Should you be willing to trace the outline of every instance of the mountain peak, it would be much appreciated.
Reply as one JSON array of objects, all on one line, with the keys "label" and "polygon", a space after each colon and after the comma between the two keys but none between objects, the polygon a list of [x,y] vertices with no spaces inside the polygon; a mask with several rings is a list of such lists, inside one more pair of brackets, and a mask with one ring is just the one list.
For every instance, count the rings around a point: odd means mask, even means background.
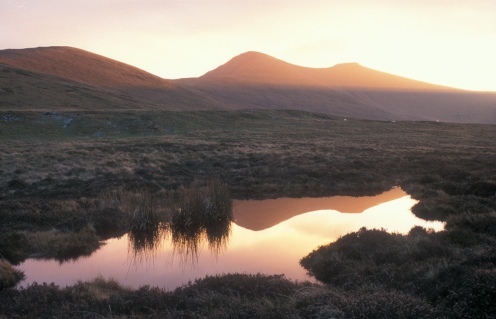
[{"label": "mountain peak", "polygon": [[253,85],[261,85],[265,84],[281,86],[289,86],[339,88],[349,88],[379,90],[387,89],[392,90],[441,90],[445,91],[449,88],[413,80],[367,68],[355,62],[343,63],[327,68],[313,68],[298,66],[259,52],[249,51],[233,58],[226,63],[200,77],[200,81],[225,81],[229,83],[245,83]]},{"label": "mountain peak", "polygon": [[269,83],[273,82],[277,83],[281,80],[280,75],[286,73],[293,66],[288,63],[270,56],[266,54],[254,51],[248,51],[233,58],[226,63],[211,71],[201,77],[210,79],[217,78],[227,78],[245,82],[257,82]]}]

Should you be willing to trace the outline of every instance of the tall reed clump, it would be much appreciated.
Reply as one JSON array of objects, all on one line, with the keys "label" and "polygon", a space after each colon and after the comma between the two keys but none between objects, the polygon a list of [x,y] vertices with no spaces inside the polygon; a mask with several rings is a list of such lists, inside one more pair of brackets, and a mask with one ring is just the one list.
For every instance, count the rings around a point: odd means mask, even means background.
[{"label": "tall reed clump", "polygon": [[198,183],[194,183],[188,187],[183,187],[179,190],[172,219],[172,223],[178,226],[182,225],[187,226],[217,224],[224,221],[232,221],[232,199],[228,188],[226,184],[217,179],[212,179],[204,185]]},{"label": "tall reed clump", "polygon": [[232,201],[228,186],[224,183],[217,179],[213,179],[204,184],[194,183],[188,187],[182,187],[178,192],[171,218],[171,223],[172,239],[178,250],[183,252],[187,255],[191,254],[193,258],[197,253],[200,241],[205,236],[208,242],[210,248],[214,253],[218,253],[227,243],[227,239],[230,233],[230,226],[232,219]]},{"label": "tall reed clump", "polygon": [[165,195],[158,193],[152,193],[146,190],[135,191],[133,192],[120,189],[112,191],[105,192],[100,195],[99,202],[100,209],[113,208],[120,210],[127,221],[129,231],[147,231],[156,228],[157,225],[167,220],[167,213],[166,209],[167,205]]},{"label": "tall reed clump", "polygon": [[155,194],[145,191],[131,193],[127,192],[125,193],[121,192],[120,197],[121,209],[128,215],[129,230],[128,234],[132,248],[135,253],[153,251],[157,249],[165,233],[167,214],[165,210],[167,206],[163,197],[158,194]]},{"label": "tall reed clump", "polygon": [[133,252],[137,254],[144,252],[156,250],[161,240],[164,236],[167,225],[168,215],[167,208],[168,206],[166,196],[161,193],[152,193],[146,190],[134,191],[134,192],[118,189],[118,190],[102,193],[100,197],[100,209],[109,208],[113,208],[119,210],[126,221],[128,234]]}]

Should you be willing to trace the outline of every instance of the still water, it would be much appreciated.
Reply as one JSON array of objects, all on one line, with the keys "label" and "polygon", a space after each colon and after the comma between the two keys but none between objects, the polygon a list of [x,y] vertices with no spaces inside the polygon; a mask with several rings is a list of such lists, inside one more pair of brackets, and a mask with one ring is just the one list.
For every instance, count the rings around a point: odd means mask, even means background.
[{"label": "still water", "polygon": [[411,207],[417,202],[399,188],[394,189],[376,196],[357,197],[341,196],[322,198],[308,198],[294,199],[284,198],[258,201],[254,200],[234,201],[234,220],[230,228],[230,233],[221,246],[214,249],[205,242],[200,242],[195,253],[190,250],[178,248],[170,236],[165,235],[155,249],[136,252],[129,240],[128,235],[108,240],[104,246],[88,257],[60,264],[56,261],[50,261],[29,259],[18,267],[26,273],[26,279],[22,285],[33,282],[53,282],[61,286],[70,285],[80,280],[91,280],[100,275],[106,278],[113,278],[126,286],[137,287],[145,285],[156,286],[170,290],[203,276],[230,273],[249,273],[284,274],[289,278],[297,280],[308,280],[305,270],[299,265],[299,260],[317,247],[334,241],[339,237],[362,227],[373,228],[384,228],[391,232],[407,233],[415,225],[438,230],[444,229],[441,222],[428,222],[414,216],[411,212]]}]

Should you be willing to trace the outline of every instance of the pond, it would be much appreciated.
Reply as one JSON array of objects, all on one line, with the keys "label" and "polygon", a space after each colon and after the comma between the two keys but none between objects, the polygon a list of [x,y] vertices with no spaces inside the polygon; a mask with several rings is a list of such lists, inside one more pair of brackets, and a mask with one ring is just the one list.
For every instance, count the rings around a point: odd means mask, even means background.
[{"label": "pond", "polygon": [[170,234],[164,233],[160,241],[149,249],[136,249],[136,244],[131,241],[129,235],[107,240],[104,246],[88,257],[60,264],[58,261],[28,259],[18,267],[25,272],[26,278],[21,284],[51,282],[61,286],[70,285],[80,280],[91,280],[98,276],[115,279],[126,286],[137,287],[145,285],[156,286],[170,290],[204,276],[229,273],[248,273],[285,274],[287,278],[298,280],[311,280],[299,264],[299,260],[317,247],[334,241],[339,237],[362,227],[373,228],[384,228],[391,232],[407,233],[415,225],[437,230],[443,230],[443,223],[425,221],[414,216],[411,212],[411,207],[417,202],[398,187],[379,195],[360,197],[340,196],[324,198],[307,198],[293,199],[287,198],[264,200],[234,200],[234,221],[226,230],[224,234],[209,244],[210,237],[201,236],[194,242],[179,241]]}]

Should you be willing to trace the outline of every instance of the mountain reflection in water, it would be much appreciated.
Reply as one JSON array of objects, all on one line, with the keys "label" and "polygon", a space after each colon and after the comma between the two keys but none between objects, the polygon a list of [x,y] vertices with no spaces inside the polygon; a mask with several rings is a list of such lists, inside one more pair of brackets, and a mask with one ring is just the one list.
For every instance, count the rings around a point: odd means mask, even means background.
[{"label": "mountain reflection in water", "polygon": [[269,228],[281,222],[301,214],[322,210],[334,210],[343,213],[361,213],[367,209],[386,202],[403,197],[408,195],[402,189],[397,187],[376,196],[363,196],[359,197],[347,196],[337,196],[321,198],[288,198],[270,199],[261,201],[253,200],[241,200],[235,201],[234,210],[234,217],[236,224],[248,229],[255,230],[260,230]]},{"label": "mountain reflection in water", "polygon": [[[34,282],[53,282],[60,285],[72,284],[79,280],[90,280],[99,275],[113,278],[125,285],[136,287],[148,285],[171,289],[206,275],[229,273],[251,273],[284,274],[289,278],[300,280],[309,279],[299,264],[300,259],[319,246],[334,241],[340,236],[363,227],[372,228],[384,228],[392,232],[406,233],[415,225],[438,230],[443,229],[443,224],[438,222],[427,222],[416,217],[409,211],[416,202],[398,188],[380,195],[362,198],[356,197],[347,197],[316,199],[285,199],[262,201],[234,201],[234,223],[226,224],[219,228],[212,228],[190,233],[175,233],[169,229],[163,229],[155,244],[136,245],[131,239],[132,235],[126,235],[120,238],[108,240],[102,248],[89,257],[61,265],[56,261],[28,260],[18,267],[24,271],[27,277],[23,284]],[[356,206],[343,207],[338,205],[348,202]]]}]

